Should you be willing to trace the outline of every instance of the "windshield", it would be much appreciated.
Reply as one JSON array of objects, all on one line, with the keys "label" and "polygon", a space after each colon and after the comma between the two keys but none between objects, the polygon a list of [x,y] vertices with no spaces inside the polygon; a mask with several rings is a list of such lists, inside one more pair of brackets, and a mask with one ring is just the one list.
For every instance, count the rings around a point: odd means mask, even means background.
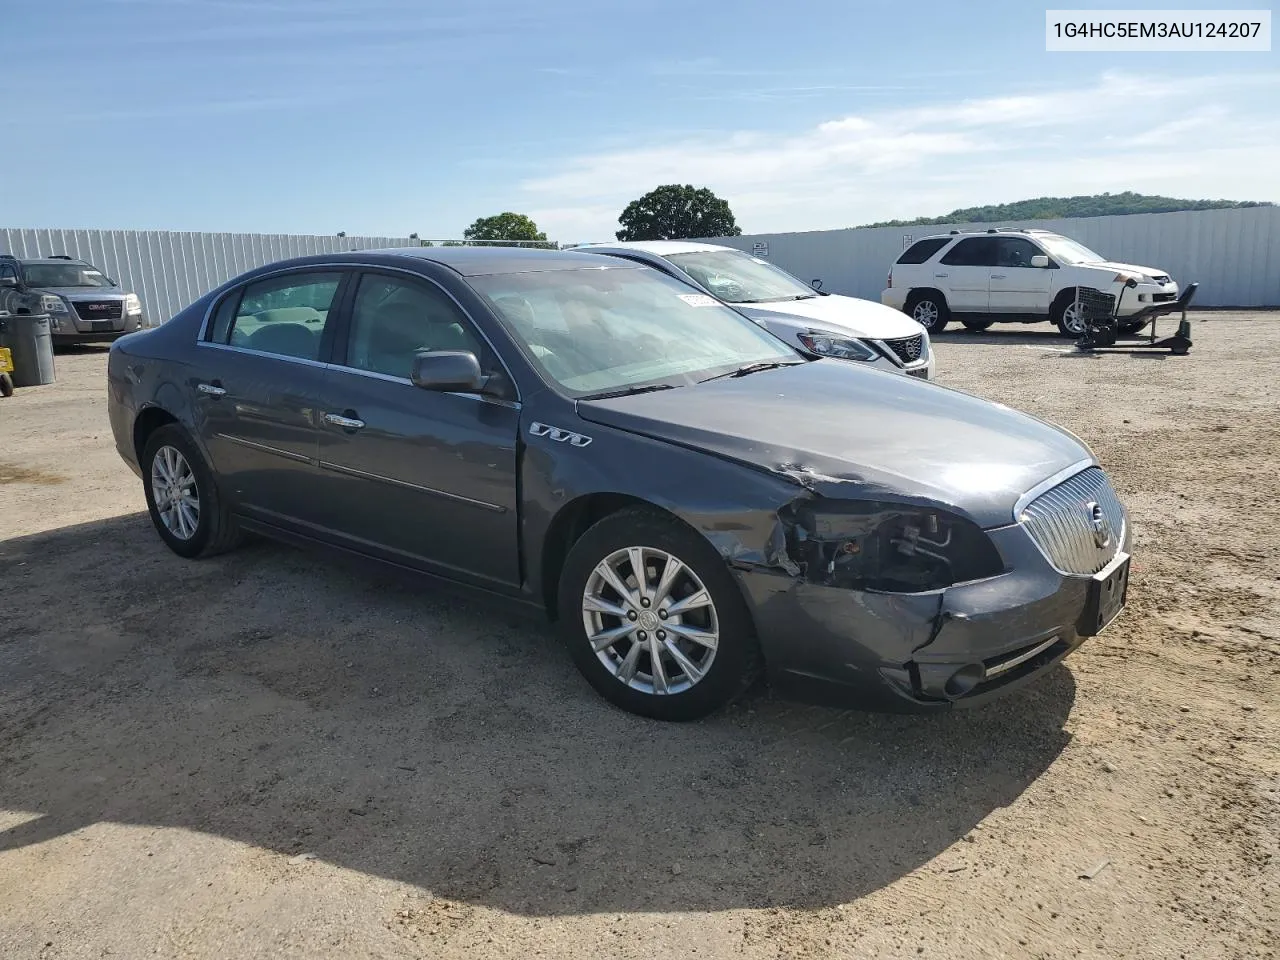
[{"label": "windshield", "polygon": [[671,255],[664,257],[722,300],[732,303],[756,303],[772,301],[807,299],[817,295],[810,287],[784,271],[763,260],[738,251],[719,250]]},{"label": "windshield", "polygon": [[1049,237],[1041,236],[1036,238],[1054,258],[1070,264],[1103,261],[1105,258],[1081,244],[1077,242],[1064,237]]},{"label": "windshield", "polygon": [[23,266],[27,286],[39,288],[76,287],[98,288],[114,286],[109,279],[98,269],[90,265],[73,263],[59,264],[28,263]]},{"label": "windshield", "polygon": [[568,394],[577,398],[652,385],[687,386],[750,364],[805,362],[795,351],[745,317],[679,281],[649,269],[591,268],[471,277],[469,283],[491,304],[510,334],[535,366]]}]

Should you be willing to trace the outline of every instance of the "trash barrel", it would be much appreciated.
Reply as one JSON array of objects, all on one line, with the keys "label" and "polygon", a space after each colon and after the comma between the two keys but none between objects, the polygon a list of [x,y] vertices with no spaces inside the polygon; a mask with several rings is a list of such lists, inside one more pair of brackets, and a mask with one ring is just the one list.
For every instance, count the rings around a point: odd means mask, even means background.
[{"label": "trash barrel", "polygon": [[0,317],[0,346],[10,347],[14,368],[12,379],[16,387],[36,386],[54,382],[55,374],[49,314],[20,314]]}]

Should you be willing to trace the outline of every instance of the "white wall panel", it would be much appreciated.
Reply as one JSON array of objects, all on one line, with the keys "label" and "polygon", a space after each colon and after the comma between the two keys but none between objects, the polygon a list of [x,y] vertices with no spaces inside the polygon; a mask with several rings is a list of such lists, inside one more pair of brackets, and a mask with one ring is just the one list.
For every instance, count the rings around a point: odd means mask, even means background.
[{"label": "white wall panel", "polygon": [[196,233],[159,231],[113,231],[0,228],[0,252],[27,258],[61,254],[90,261],[142,299],[146,316],[154,322],[163,322],[219,284],[250,269],[278,260],[321,253],[408,246],[414,242],[405,238]]}]

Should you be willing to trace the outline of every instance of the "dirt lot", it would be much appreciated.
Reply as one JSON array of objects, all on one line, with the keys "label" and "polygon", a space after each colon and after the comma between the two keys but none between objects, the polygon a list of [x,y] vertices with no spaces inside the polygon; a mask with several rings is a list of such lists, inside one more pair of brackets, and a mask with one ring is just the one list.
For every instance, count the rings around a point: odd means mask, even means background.
[{"label": "dirt lot", "polygon": [[113,452],[105,414],[102,350],[59,356],[59,382],[0,402],[0,958],[177,957],[1013,957],[1272,957],[1280,937],[1280,315],[1199,314],[1191,357],[1080,356],[1038,328],[939,337],[941,380],[1059,421],[1093,444],[1131,508],[1138,534],[1130,607],[1119,621],[1034,688],[984,710],[920,719],[794,707],[761,694],[700,725],[657,725],[611,710],[580,680],[546,628],[439,589],[288,548],[261,544],[209,562],[184,562],[164,549],[145,515],[140,484]]}]

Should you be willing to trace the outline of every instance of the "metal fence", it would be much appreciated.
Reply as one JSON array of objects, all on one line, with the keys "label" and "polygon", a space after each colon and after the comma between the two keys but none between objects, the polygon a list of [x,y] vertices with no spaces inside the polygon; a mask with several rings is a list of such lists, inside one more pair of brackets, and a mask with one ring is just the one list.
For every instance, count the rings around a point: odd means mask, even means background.
[{"label": "metal fence", "polygon": [[154,324],[165,320],[223,282],[247,270],[277,260],[324,253],[417,245],[417,240],[391,237],[254,234],[0,228],[0,253],[11,253],[21,257],[39,257],[57,254],[88,260],[142,299],[145,315]]},{"label": "metal fence", "polygon": [[1187,212],[974,224],[951,224],[748,235],[716,239],[712,241],[759,254],[806,281],[821,277],[824,290],[878,301],[890,266],[910,241],[952,230],[1022,227],[1051,230],[1081,242],[1110,260],[1163,269],[1183,285],[1199,281],[1195,305],[1225,307],[1280,307],[1280,207],[1257,207]]}]

